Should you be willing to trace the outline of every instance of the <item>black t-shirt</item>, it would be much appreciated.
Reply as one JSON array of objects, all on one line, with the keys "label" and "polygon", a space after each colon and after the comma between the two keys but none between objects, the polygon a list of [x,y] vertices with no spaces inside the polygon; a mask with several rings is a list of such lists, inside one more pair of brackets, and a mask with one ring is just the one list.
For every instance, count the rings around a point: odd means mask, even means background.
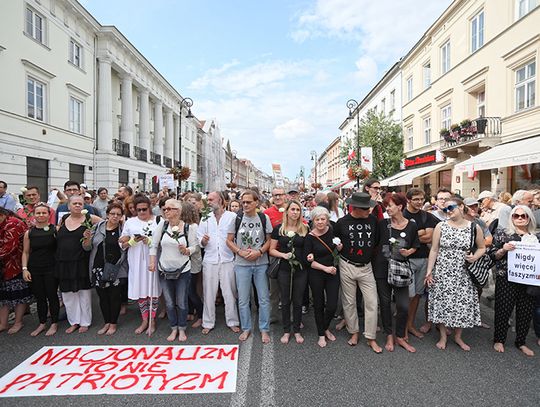
[{"label": "black t-shirt", "polygon": [[93,267],[96,268],[103,268],[104,266],[103,246],[105,243],[106,254],[106,258],[107,262],[112,264],[116,264],[122,255],[121,250],[118,243],[119,235],[119,228],[112,230],[106,230],[106,236],[104,241],[99,244],[95,257]]},{"label": "black t-shirt", "polygon": [[[407,208],[403,212],[404,217],[416,223],[417,229],[420,230],[430,228],[434,228],[441,221],[434,216],[426,211],[420,210],[418,212],[414,213],[409,212]],[[420,242],[420,245],[418,249],[410,258],[428,258],[430,249],[427,244]]]},{"label": "black t-shirt", "polygon": [[392,245],[389,240],[390,239],[389,228],[390,219],[384,219],[379,221],[378,226],[380,238],[380,243],[377,247],[377,254],[373,263],[374,273],[376,278],[383,278],[387,277],[388,267],[388,256],[398,261],[403,261],[408,260],[398,252],[402,248],[408,249],[413,248],[419,248],[420,244],[417,231],[418,230],[415,222],[409,221],[404,229],[401,230],[390,228],[392,234],[390,236],[396,239],[396,243]]},{"label": "black t-shirt", "polygon": [[[279,230],[282,224],[279,224],[274,227],[271,235],[271,239],[278,241],[278,245],[277,250],[282,253],[287,253],[291,252],[290,242],[291,238],[287,236],[283,236],[279,235]],[[302,266],[305,270],[306,261],[304,251],[305,237],[296,234],[293,238],[293,245],[295,253],[294,253],[297,260],[302,263]],[[284,269],[288,269],[290,266],[288,261],[281,261],[280,268]]]},{"label": "black t-shirt", "polygon": [[[330,248],[333,252],[336,246],[332,241],[334,237],[333,232],[330,227],[329,230],[318,238],[311,234],[308,234],[305,239],[304,250],[306,257],[310,254],[313,254],[314,258],[314,261],[325,266],[329,266],[329,267],[334,265],[334,258],[332,253],[327,249]],[[328,248],[319,240],[320,238],[328,247]]]},{"label": "black t-shirt", "polygon": [[334,230],[335,236],[340,238],[343,248],[340,253],[344,258],[356,263],[368,263],[372,261],[375,253],[375,248],[379,242],[379,235],[377,225],[377,220],[374,216],[370,215],[366,218],[355,218],[350,214],[339,219]]}]

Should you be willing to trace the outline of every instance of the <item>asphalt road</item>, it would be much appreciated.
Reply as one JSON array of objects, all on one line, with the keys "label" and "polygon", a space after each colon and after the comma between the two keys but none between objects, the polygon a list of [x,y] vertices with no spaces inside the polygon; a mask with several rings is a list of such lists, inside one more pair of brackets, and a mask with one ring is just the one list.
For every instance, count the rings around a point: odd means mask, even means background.
[{"label": "asphalt road", "polygon": [[[272,325],[272,343],[263,347],[257,334],[241,346],[238,368],[237,393],[229,394],[83,396],[0,398],[0,406],[137,406],[168,406],[189,403],[190,407],[207,406],[387,406],[391,405],[440,406],[540,406],[540,351],[531,332],[529,344],[538,352],[534,358],[525,358],[513,345],[513,334],[509,332],[507,353],[495,354],[491,347],[492,330],[477,328],[465,331],[464,338],[472,347],[471,352],[463,352],[451,341],[446,351],[435,349],[436,335],[432,334],[421,340],[411,339],[418,352],[412,355],[400,348],[391,353],[375,354],[362,342],[356,347],[347,346],[345,332],[338,332],[336,342],[323,349],[318,348],[313,313],[309,312],[304,318],[306,342],[302,345],[292,342],[284,346],[278,341],[282,331],[279,326]],[[95,300],[94,325],[87,334],[63,334],[67,323],[63,321],[61,333],[51,338],[42,336],[32,339],[29,335],[37,321],[34,315],[25,317],[25,326],[19,334],[10,336],[5,333],[0,334],[3,344],[0,349],[0,375],[4,375],[43,346],[58,345],[165,345],[169,327],[166,321],[161,321],[156,334],[151,338],[132,334],[139,321],[137,307],[131,306],[129,312],[121,321],[120,329],[114,337],[106,338],[96,334],[101,317]],[[189,345],[220,344],[237,344],[237,335],[223,327],[223,309],[219,306],[218,313],[221,317],[217,328],[205,337],[197,330],[188,330]],[[489,324],[493,323],[493,311],[483,305],[483,320]],[[384,340],[379,334],[379,344]]]}]

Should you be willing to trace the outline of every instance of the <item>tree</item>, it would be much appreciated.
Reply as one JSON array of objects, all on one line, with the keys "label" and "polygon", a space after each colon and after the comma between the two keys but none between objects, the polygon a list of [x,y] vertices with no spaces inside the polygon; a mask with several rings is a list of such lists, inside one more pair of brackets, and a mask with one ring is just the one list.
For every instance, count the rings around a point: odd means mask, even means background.
[{"label": "tree", "polygon": [[[373,176],[382,179],[386,178],[399,172],[401,163],[404,156],[403,151],[403,142],[401,126],[382,113],[378,113],[371,109],[367,113],[360,121],[359,131],[355,137],[346,140],[342,147],[340,156],[345,165],[360,165],[360,159],[357,152],[358,146],[365,147],[372,147],[373,151]],[[354,150],[354,154],[350,153]]]}]

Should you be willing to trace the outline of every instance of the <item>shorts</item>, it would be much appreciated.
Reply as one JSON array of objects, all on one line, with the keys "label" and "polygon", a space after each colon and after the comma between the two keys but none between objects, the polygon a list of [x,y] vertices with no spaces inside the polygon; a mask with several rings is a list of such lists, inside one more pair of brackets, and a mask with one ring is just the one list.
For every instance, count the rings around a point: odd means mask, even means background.
[{"label": "shorts", "polygon": [[416,295],[422,296],[425,293],[426,289],[424,282],[426,276],[428,260],[427,258],[410,258],[409,261],[411,268],[413,272],[413,280],[409,287],[409,297],[413,297]]}]

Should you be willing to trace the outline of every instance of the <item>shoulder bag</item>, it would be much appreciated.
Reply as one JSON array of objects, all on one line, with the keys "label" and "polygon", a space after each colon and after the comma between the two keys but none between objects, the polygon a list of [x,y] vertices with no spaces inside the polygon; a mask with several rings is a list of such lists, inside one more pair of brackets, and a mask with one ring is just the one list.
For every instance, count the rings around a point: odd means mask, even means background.
[{"label": "shoulder bag", "polygon": [[[101,276],[100,281],[107,282],[111,283],[117,280],[121,265],[107,262],[106,257],[106,243],[105,238],[102,243],[103,245],[103,253],[104,265]],[[105,234],[106,232],[106,226],[105,228]]]},{"label": "shoulder bag", "polygon": [[[483,254],[479,259],[472,263],[466,262],[465,267],[473,283],[477,288],[481,288],[485,286],[488,280],[489,274],[490,269],[494,266],[494,262],[488,254]],[[470,252],[472,253],[475,244],[476,236],[476,223],[471,222],[471,235]]]},{"label": "shoulder bag", "polygon": [[[388,272],[387,281],[389,285],[396,287],[405,287],[409,286],[412,282],[412,277],[413,273],[408,259],[404,261],[399,261],[392,258],[392,249],[388,244]],[[391,222],[389,219],[387,225],[389,240],[392,236],[392,231]]]},{"label": "shoulder bag", "polygon": [[268,277],[273,279],[277,279],[278,273],[282,259],[277,257],[273,257],[271,256],[270,258],[269,265],[267,269],[267,273]]}]

